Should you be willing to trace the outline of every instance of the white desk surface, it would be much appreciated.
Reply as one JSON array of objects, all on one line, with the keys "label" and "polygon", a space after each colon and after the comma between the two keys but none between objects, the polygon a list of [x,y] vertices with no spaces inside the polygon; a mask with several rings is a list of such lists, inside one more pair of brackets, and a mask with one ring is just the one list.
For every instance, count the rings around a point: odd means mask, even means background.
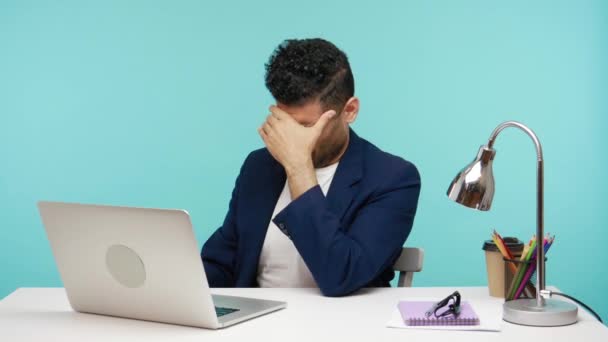
[{"label": "white desk surface", "polygon": [[257,288],[213,289],[213,293],[235,295],[288,301],[288,308],[218,331],[95,315],[77,313],[71,310],[63,288],[19,288],[0,302],[0,341],[150,341],[279,341],[283,342],[302,341],[322,342],[329,341],[427,341],[450,342],[468,341],[511,342],[546,341],[557,342],[608,341],[608,328],[597,321],[583,309],[579,309],[579,322],[570,326],[550,328],[538,328],[514,325],[503,321],[502,332],[430,331],[386,328],[386,324],[399,300],[417,297],[444,297],[455,290],[459,290],[464,299],[492,300],[486,287],[415,287],[411,288],[389,288],[365,289],[352,296],[337,298],[322,297],[317,289],[261,289]]}]

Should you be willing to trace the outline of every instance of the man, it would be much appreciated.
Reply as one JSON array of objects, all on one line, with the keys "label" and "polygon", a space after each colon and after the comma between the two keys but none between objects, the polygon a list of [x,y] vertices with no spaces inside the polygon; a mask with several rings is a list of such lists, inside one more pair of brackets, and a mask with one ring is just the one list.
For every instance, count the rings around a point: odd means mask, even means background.
[{"label": "man", "polygon": [[246,159],[238,176],[224,223],[209,239],[202,248],[201,255],[210,287],[319,287],[324,296],[345,296],[363,287],[388,286],[394,275],[392,268],[411,229],[416,211],[420,188],[420,177],[414,165],[398,157],[384,152],[358,136],[349,127],[356,119],[359,109],[359,99],[354,96],[354,80],[347,56],[330,42],[320,39],[286,40],[277,48],[266,65],[265,83],[277,102],[258,131],[266,147],[252,152]]}]

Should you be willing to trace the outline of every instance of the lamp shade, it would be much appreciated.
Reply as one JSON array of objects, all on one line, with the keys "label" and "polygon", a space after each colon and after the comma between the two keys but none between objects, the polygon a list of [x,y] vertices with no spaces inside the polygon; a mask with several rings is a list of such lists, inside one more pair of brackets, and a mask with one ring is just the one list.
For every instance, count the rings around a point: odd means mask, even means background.
[{"label": "lamp shade", "polygon": [[491,206],[495,187],[492,166],[495,154],[495,150],[483,144],[480,148],[476,157],[472,162],[459,172],[450,185],[447,192],[447,196],[454,201],[470,208],[485,211],[489,210]]}]

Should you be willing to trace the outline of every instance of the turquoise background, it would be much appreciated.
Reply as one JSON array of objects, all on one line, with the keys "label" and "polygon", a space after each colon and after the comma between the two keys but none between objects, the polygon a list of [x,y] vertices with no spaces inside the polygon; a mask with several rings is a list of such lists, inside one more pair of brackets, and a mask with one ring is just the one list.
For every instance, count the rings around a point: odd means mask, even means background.
[{"label": "turquoise background", "polygon": [[496,195],[492,211],[481,213],[460,206],[446,199],[445,190],[457,171],[471,160],[497,124],[508,119],[520,120],[534,129],[543,143],[546,161],[546,228],[558,237],[548,256],[547,282],[589,303],[608,319],[607,288],[608,241],[606,197],[608,90],[608,1],[406,1],[357,3],[352,1],[239,1],[206,2],[202,1],[0,1],[0,298],[21,287],[62,285],[34,203],[40,199],[155,207],[185,208],[192,214],[199,245],[222,223],[237,172],[247,152],[263,146],[256,131],[273,101],[263,84],[264,64],[275,46],[286,38],[323,37],[332,41],[349,54],[362,107],[354,130],[381,148],[414,162],[422,173],[423,184],[417,219],[407,244],[426,248],[424,271],[415,277],[415,286],[469,286],[486,284],[485,261],[480,247],[493,229],[528,240],[535,230],[535,153],[531,140],[521,132],[510,129],[498,138],[495,167]]}]

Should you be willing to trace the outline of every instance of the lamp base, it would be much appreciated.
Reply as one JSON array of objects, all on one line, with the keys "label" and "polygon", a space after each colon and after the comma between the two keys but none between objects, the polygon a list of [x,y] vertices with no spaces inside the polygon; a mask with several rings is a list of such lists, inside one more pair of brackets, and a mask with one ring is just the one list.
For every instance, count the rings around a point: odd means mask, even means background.
[{"label": "lamp base", "polygon": [[521,299],[509,301],[503,304],[503,320],[515,324],[533,326],[562,326],[577,323],[578,307],[572,303],[551,299],[545,299],[545,306],[538,308],[536,298],[530,299]]}]

